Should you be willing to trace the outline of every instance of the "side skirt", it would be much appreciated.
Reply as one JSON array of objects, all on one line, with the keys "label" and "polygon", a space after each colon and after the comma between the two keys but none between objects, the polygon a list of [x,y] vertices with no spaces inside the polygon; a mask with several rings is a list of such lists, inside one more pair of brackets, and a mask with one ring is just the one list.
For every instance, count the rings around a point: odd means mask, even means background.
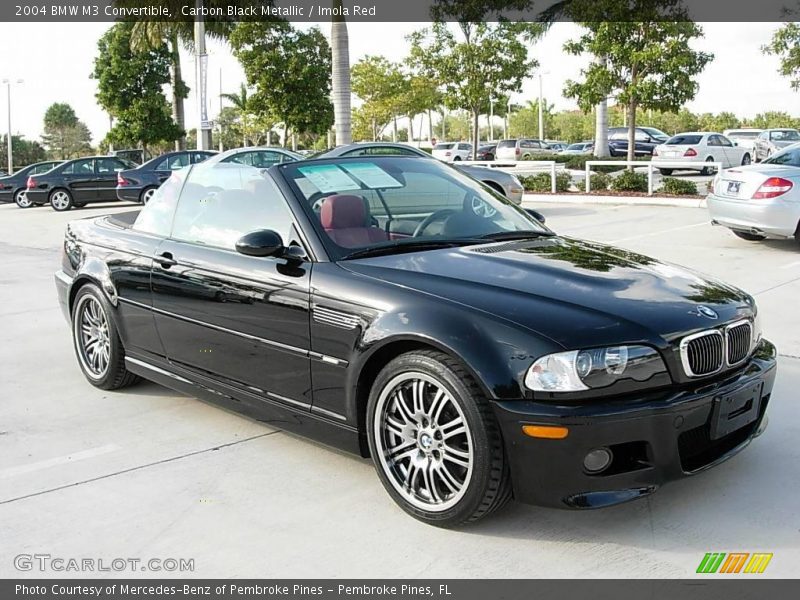
[{"label": "side skirt", "polygon": [[247,416],[276,428],[298,434],[349,453],[362,455],[358,431],[354,428],[339,421],[308,412],[308,408],[296,407],[230,387],[217,381],[190,373],[163,360],[155,361],[152,357],[126,356],[126,369],[144,378],[179,392]]}]

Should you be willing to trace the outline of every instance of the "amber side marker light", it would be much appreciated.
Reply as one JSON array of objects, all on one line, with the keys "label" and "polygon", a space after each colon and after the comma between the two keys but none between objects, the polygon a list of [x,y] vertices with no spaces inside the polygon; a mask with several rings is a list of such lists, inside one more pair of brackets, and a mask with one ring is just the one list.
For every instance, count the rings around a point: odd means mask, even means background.
[{"label": "amber side marker light", "polygon": [[548,439],[565,439],[568,435],[568,428],[564,427],[556,426],[528,425],[524,425],[522,428],[524,433],[530,437]]}]

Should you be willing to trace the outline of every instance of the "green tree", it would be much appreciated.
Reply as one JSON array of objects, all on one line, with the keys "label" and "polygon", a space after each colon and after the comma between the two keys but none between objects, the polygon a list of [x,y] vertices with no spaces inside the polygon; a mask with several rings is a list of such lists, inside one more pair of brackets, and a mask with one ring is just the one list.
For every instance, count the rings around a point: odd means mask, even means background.
[{"label": "green tree", "polygon": [[779,58],[780,64],[778,71],[780,75],[789,78],[792,89],[800,91],[800,23],[794,22],[787,22],[773,33],[770,43],[762,46],[762,52],[769,55],[774,55]]},{"label": "green tree", "polygon": [[[509,119],[509,137],[538,137],[538,111],[539,103],[537,99],[533,101],[529,101],[522,107],[513,113]],[[553,105],[548,105],[546,100],[543,105],[543,120],[545,132],[550,132],[550,138],[556,137],[553,128]]]},{"label": "green tree", "polygon": [[46,111],[44,117],[44,132],[42,136],[42,142],[47,150],[50,157],[63,160],[81,155],[91,150],[91,135],[87,126],[79,120],[74,110],[68,103],[53,103]]},{"label": "green tree", "polygon": [[[410,60],[422,75],[440,83],[446,104],[451,109],[457,108],[469,111],[472,121],[472,141],[476,149],[479,143],[479,117],[490,96],[520,91],[523,80],[530,75],[538,63],[528,56],[528,43],[538,39],[547,28],[542,24],[504,21],[493,23],[464,20],[457,23],[460,39],[446,23],[436,21],[431,27],[414,33],[409,36],[412,46]],[[463,3],[464,12],[462,16],[472,19],[478,10],[477,3],[471,1]]]},{"label": "green tree", "polygon": [[330,99],[331,85],[331,49],[321,31],[316,27],[301,32],[285,22],[241,22],[230,35],[230,42],[235,55],[242,65],[249,85],[254,89],[250,102],[251,109],[258,118],[271,116],[284,123],[284,145],[288,139],[289,132],[302,133],[325,134],[333,124],[333,106]]},{"label": "green tree", "polygon": [[[47,158],[47,153],[39,142],[27,140],[22,136],[12,135],[12,155],[14,162],[15,169],[26,166],[30,164],[42,161]],[[0,137],[0,164],[5,165],[8,163],[7,150],[7,135]]]},{"label": "green tree", "polygon": [[170,81],[170,57],[166,45],[134,51],[131,44],[134,24],[129,22],[120,22],[111,27],[98,41],[98,54],[94,62],[92,77],[98,81],[98,91],[96,95],[99,104],[116,120],[107,137],[108,141],[121,145],[126,145],[133,142],[145,149],[152,144],[164,141],[173,141],[183,137],[183,131],[171,118],[169,105],[161,87]]},{"label": "green tree", "polygon": [[628,139],[628,160],[634,160],[634,136],[638,108],[667,111],[677,110],[695,95],[699,86],[694,79],[713,58],[713,54],[693,50],[689,43],[702,35],[702,28],[688,19],[688,15],[679,0],[633,0],[632,4],[606,0],[580,0],[581,12],[587,19],[579,23],[588,31],[578,39],[567,42],[564,50],[575,55],[586,53],[604,57],[604,61],[593,61],[582,73],[584,78],[582,82],[568,81],[564,91],[565,96],[577,99],[580,107],[587,112],[604,98],[615,95],[617,102],[625,106],[627,111]]},{"label": "green tree", "polygon": [[365,111],[372,120],[373,139],[377,138],[378,133],[384,128],[382,124],[387,117],[394,122],[393,139],[396,139],[398,114],[403,111],[407,86],[407,81],[401,70],[400,65],[391,62],[381,56],[366,56],[353,66],[351,70],[351,83],[353,92],[363,101]]}]

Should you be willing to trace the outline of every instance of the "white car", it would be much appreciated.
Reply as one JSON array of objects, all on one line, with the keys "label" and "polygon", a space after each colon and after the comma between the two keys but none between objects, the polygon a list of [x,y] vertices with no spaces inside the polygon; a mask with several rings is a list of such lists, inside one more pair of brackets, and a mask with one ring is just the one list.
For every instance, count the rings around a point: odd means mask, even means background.
[{"label": "white car", "polygon": [[739,147],[746,148],[751,151],[751,158],[755,158],[752,152],[756,138],[764,130],[755,128],[740,128],[738,129],[728,129],[724,130],[722,135],[729,139]]},{"label": "white car", "polygon": [[800,243],[800,142],[784,149],[767,159],[763,163],[729,169],[719,174],[713,182],[713,191],[707,196],[707,203],[713,224],[727,227],[740,238],[754,242],[768,238],[794,238]]},{"label": "white car", "polygon": [[472,155],[472,144],[463,142],[450,142],[446,143],[439,143],[433,148],[432,153],[433,157],[446,162],[452,162],[466,160],[470,160]]},{"label": "white car", "polygon": [[[736,145],[729,139],[721,134],[714,132],[688,132],[675,135],[654,149],[652,161],[653,165],[658,167],[662,175],[670,175],[676,170],[698,170],[704,175],[710,174],[714,168],[703,163],[719,162],[725,168],[742,165],[749,165],[752,161],[752,154],[750,150]],[[698,166],[670,166],[676,162],[696,162]]]}]

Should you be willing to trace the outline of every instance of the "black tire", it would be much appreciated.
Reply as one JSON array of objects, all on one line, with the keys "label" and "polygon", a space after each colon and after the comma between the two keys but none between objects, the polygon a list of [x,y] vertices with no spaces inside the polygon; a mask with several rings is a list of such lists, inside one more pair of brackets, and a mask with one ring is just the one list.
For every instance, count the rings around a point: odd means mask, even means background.
[{"label": "black tire", "polygon": [[744,240],[751,241],[761,241],[767,238],[765,236],[742,231],[732,230],[733,234]]},{"label": "black tire", "polygon": [[[715,168],[709,166],[705,166],[700,172],[700,174],[705,176],[710,175],[711,175]],[[714,162],[713,157],[708,157],[705,161],[706,163],[713,162]]]},{"label": "black tire", "polygon": [[74,205],[73,197],[69,191],[63,188],[56,188],[49,193],[48,200],[53,209],[58,212],[64,212],[70,210]]},{"label": "black tire", "polygon": [[460,156],[459,157],[458,155],[454,157],[453,161],[455,162],[460,161],[462,160]]},{"label": "black tire", "polygon": [[741,166],[745,166],[751,164],[751,156],[749,153],[745,153],[742,158]]},{"label": "black tire", "polygon": [[493,154],[489,153],[490,154],[487,154],[484,160],[489,161],[493,161],[495,160],[495,156]]},{"label": "black tire", "polygon": [[21,209],[29,208],[34,205],[31,201],[27,199],[26,192],[26,188],[21,188],[14,191],[13,196],[14,201],[18,208],[23,208]]},{"label": "black tire", "polygon": [[[125,387],[140,381],[140,377],[128,371],[125,366],[125,354],[114,319],[112,307],[101,290],[95,284],[86,284],[78,290],[73,304],[71,324],[73,343],[79,366],[85,377],[93,386],[106,390],[113,390]],[[84,326],[88,326],[90,330],[94,327],[94,331],[105,331],[104,335],[100,334],[107,343],[107,355],[105,367],[94,369],[86,337],[92,335],[83,333]],[[90,310],[97,316],[101,315],[106,327],[91,325]],[[102,345],[98,343],[94,348]]]},{"label": "black tire", "polygon": [[672,175],[673,171],[673,169],[664,169],[660,168],[659,170],[660,174],[664,176],[668,176]]},{"label": "black tire", "polygon": [[[422,522],[441,527],[453,527],[482,518],[506,504],[511,497],[511,481],[500,430],[488,401],[475,381],[459,361],[443,353],[425,350],[406,353],[395,358],[379,373],[371,389],[367,410],[367,426],[370,451],[380,480],[391,497],[406,512]],[[394,449],[407,449],[399,455],[412,453],[404,467],[400,460],[389,461],[386,457],[387,436],[401,437],[387,423],[402,413],[407,415],[404,428],[411,441],[399,442]],[[393,400],[392,391],[406,384],[415,387],[422,380],[421,410],[412,415],[400,410],[397,401]],[[434,478],[433,473],[441,473],[446,463],[452,465],[445,457],[452,448],[448,439],[461,438],[460,453],[468,455],[470,468],[456,466],[447,471],[458,490],[453,486],[444,488],[445,477]],[[447,426],[459,419],[464,423],[464,432],[457,435]],[[423,484],[429,490],[428,482],[433,483],[432,502],[423,497]],[[444,392],[438,409],[434,409],[434,390]],[[411,478],[413,492],[399,480]],[[426,410],[435,413],[429,422],[425,420]],[[449,419],[442,426],[441,419]],[[406,409],[417,410],[405,404]]]},{"label": "black tire", "polygon": [[73,205],[76,208],[82,208],[86,206],[87,204],[87,202],[74,202]]}]

